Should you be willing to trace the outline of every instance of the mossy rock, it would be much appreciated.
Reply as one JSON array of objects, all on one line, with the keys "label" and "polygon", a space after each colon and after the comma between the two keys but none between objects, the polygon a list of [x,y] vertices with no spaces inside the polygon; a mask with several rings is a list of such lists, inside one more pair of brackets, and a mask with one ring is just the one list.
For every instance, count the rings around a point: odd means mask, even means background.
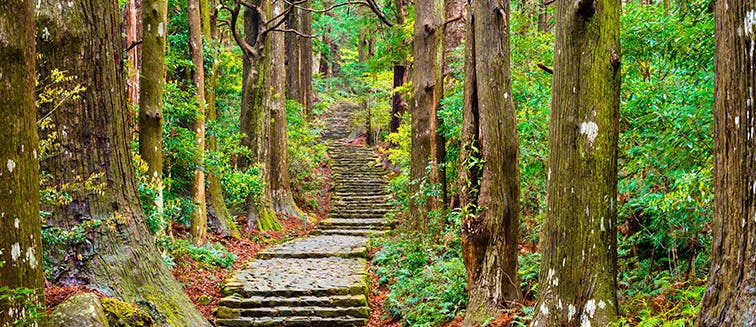
[{"label": "mossy rock", "polygon": [[142,311],[134,305],[116,300],[111,298],[106,298],[101,301],[110,326],[113,327],[148,327],[155,326],[155,322],[152,317]]},{"label": "mossy rock", "polygon": [[47,326],[52,327],[111,327],[104,311],[102,303],[98,296],[92,293],[82,293],[73,296],[56,307],[52,315],[50,315]]}]

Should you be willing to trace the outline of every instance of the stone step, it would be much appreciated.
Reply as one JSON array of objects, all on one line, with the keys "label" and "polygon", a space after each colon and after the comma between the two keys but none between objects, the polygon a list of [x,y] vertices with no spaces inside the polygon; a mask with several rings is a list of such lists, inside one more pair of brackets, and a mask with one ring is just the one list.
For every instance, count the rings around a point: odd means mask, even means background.
[{"label": "stone step", "polygon": [[234,319],[217,319],[217,325],[223,327],[279,327],[283,326],[290,327],[345,327],[364,326],[368,323],[366,318],[343,317],[330,318],[310,317],[275,317],[251,318],[246,317]]},{"label": "stone step", "polygon": [[357,307],[317,307],[278,306],[274,307],[248,308],[234,308],[220,307],[217,314],[217,318],[232,319],[243,317],[257,318],[270,317],[309,317],[332,318],[344,317],[365,318],[369,317],[369,310],[367,306]]},{"label": "stone step", "polygon": [[382,235],[387,232],[383,230],[361,229],[324,229],[319,232],[323,235],[343,235],[366,236],[378,236]]},{"label": "stone step", "polygon": [[309,296],[299,297],[255,297],[245,298],[235,295],[226,297],[222,298],[219,302],[219,307],[236,308],[244,309],[249,308],[274,307],[282,306],[319,307],[353,307],[368,306],[366,295],[350,295],[322,297]]},{"label": "stone step", "polygon": [[317,236],[304,238],[278,245],[261,251],[257,256],[258,259],[285,258],[298,258],[302,259],[311,258],[326,258],[330,257],[353,258],[367,258],[367,252],[366,245],[369,238],[354,236],[332,235],[330,236]]},{"label": "stone step", "polygon": [[364,227],[369,226],[380,228],[388,228],[391,224],[387,223],[384,219],[359,219],[337,218],[330,218],[320,222],[320,225],[324,228],[332,229],[338,228],[360,226]]},{"label": "stone step", "polygon": [[389,212],[389,209],[369,208],[362,209],[350,208],[335,208],[330,211],[330,214],[335,215],[349,215],[353,214],[358,215],[364,214],[375,215],[383,215]]},{"label": "stone step", "polygon": [[[340,295],[367,295],[368,289],[365,281],[367,277],[366,260],[361,258],[349,258],[330,257],[326,258],[309,258],[305,259],[291,258],[255,259],[239,271],[235,272],[226,282],[223,289],[225,295],[237,294],[242,297],[252,297],[256,296],[267,297],[291,297],[314,296],[322,297]],[[340,233],[339,235],[365,236],[366,235]]]}]

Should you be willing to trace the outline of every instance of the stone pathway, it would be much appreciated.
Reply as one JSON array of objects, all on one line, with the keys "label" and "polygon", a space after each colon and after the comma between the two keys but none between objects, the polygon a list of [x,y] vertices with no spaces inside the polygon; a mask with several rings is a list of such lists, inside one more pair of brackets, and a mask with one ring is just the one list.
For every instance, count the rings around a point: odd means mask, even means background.
[{"label": "stone pathway", "polygon": [[[329,147],[335,186],[329,218],[321,223],[316,235],[296,240],[267,249],[261,252],[256,259],[234,274],[225,284],[224,293],[228,296],[220,300],[217,316],[217,325],[230,327],[257,326],[365,326],[369,317],[368,300],[367,252],[366,245],[371,235],[383,233],[390,227],[382,218],[388,210],[385,174],[371,149],[345,145],[333,139]],[[347,130],[343,125],[349,120],[342,119],[328,125],[333,129]],[[325,134],[333,138],[343,138],[343,133],[333,132]]]}]

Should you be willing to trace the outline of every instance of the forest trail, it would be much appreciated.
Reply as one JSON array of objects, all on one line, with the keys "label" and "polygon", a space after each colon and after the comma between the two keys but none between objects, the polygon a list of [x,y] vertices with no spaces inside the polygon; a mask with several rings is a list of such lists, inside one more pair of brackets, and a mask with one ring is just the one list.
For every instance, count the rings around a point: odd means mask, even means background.
[{"label": "forest trail", "polygon": [[224,293],[228,296],[219,302],[217,326],[365,326],[369,317],[368,298],[367,251],[366,247],[370,235],[383,233],[388,227],[383,218],[390,206],[387,202],[385,171],[377,162],[377,158],[373,151],[365,147],[348,145],[342,142],[349,133],[351,122],[348,106],[335,106],[328,116],[325,136],[329,142],[329,152],[335,188],[329,218],[321,222],[318,230],[311,236],[291,241],[265,250],[253,261],[226,282]]}]

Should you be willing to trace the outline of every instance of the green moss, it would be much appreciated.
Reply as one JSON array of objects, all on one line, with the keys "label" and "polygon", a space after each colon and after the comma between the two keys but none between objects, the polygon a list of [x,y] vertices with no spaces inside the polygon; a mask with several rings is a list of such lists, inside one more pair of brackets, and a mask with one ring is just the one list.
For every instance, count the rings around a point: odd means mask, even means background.
[{"label": "green moss", "polygon": [[260,215],[258,222],[258,227],[260,231],[267,231],[271,230],[278,231],[283,230],[279,222],[275,213],[271,211],[265,210],[261,210]]},{"label": "green moss", "polygon": [[135,305],[122,302],[109,298],[105,298],[102,302],[103,307],[108,319],[109,326],[131,327],[154,326],[155,324],[154,320],[146,313],[138,309]]}]

